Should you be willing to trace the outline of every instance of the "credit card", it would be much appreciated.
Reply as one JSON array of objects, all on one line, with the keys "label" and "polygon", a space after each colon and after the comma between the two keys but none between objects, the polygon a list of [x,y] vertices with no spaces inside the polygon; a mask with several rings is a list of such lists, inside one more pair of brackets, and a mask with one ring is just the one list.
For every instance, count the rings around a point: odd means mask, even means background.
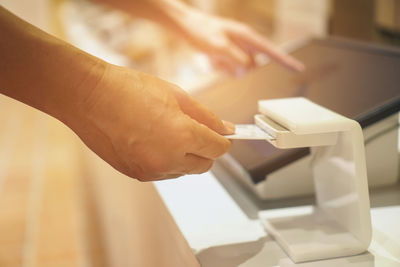
[{"label": "credit card", "polygon": [[234,126],[236,127],[235,131],[235,134],[229,135],[225,135],[226,138],[231,139],[256,140],[272,140],[276,139],[269,134],[258,127],[257,125],[253,124],[239,124]]}]

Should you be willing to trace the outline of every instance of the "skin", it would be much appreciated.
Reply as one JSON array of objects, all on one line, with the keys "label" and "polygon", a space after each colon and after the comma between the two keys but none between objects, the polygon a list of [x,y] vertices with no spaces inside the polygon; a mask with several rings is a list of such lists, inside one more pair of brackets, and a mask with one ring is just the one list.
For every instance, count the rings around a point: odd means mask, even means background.
[{"label": "skin", "polygon": [[89,148],[120,172],[142,181],[149,181],[177,177],[184,174],[201,173],[209,169],[216,158],[227,152],[231,143],[220,134],[228,134],[234,131],[232,124],[224,122],[178,87],[156,77],[130,69],[109,64],[43,32],[29,24],[19,19],[4,9],[0,8],[0,49],[1,53],[0,68],[0,93],[25,103],[57,118],[73,130]]},{"label": "skin", "polygon": [[[45,33],[15,16],[0,6],[0,93],[20,101],[40,110],[60,120],[74,131],[88,147],[117,170],[141,181],[150,181],[177,177],[186,174],[202,173],[208,170],[216,159],[228,151],[232,143],[222,135],[234,133],[234,124],[223,121],[177,86],[150,75],[138,71],[109,64]],[[263,39],[248,28],[230,21],[202,14],[178,2],[167,0],[153,1],[103,0],[103,2],[156,21],[185,38],[195,46],[223,62],[222,66],[232,72],[239,68],[251,68],[252,51],[243,47],[253,47],[258,51],[263,51],[289,68],[300,69],[302,65],[293,59],[271,48]],[[215,35],[215,39],[210,40],[204,32],[193,30],[199,23],[210,23],[209,27]]]},{"label": "skin", "polygon": [[[232,143],[219,134],[226,134],[232,132],[233,128],[226,125],[212,113],[193,99],[178,87],[149,75],[114,66],[108,66],[104,71],[100,80],[85,101],[84,108],[86,115],[85,125],[79,122],[76,126],[71,127],[93,151],[117,169],[127,175],[143,181],[173,178],[186,174],[202,173],[210,169],[214,160],[229,150]],[[117,84],[119,90],[114,90]]]},{"label": "skin", "polygon": [[248,70],[255,67],[255,63],[254,58],[256,54],[261,53],[265,54],[288,69],[294,71],[304,71],[304,66],[302,63],[290,56],[282,52],[269,41],[251,28],[246,25],[236,21],[203,13],[186,5],[179,1],[173,0],[94,0],[100,3],[105,4],[124,11],[136,16],[140,16],[158,23],[174,33],[179,37],[183,38],[196,48],[208,54],[215,66],[231,74],[236,75],[242,74]]}]

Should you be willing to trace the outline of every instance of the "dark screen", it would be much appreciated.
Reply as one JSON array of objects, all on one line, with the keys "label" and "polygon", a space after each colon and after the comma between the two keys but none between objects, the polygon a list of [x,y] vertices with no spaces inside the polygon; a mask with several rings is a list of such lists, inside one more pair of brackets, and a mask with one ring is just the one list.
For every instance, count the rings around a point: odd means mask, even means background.
[{"label": "dark screen", "polygon": [[[222,118],[238,124],[253,123],[253,115],[257,113],[257,100],[264,99],[303,96],[342,115],[355,119],[364,127],[388,116],[399,110],[400,106],[400,52],[390,49],[379,48],[343,40],[324,39],[326,40],[312,40],[291,54],[306,65],[306,70],[301,73],[291,72],[276,64],[272,63],[251,72],[241,79],[234,79],[198,92],[195,97]],[[263,180],[267,174],[307,154],[309,149],[293,149],[281,150],[275,148],[267,142],[262,141],[234,140],[230,153],[250,174],[255,182]]]}]

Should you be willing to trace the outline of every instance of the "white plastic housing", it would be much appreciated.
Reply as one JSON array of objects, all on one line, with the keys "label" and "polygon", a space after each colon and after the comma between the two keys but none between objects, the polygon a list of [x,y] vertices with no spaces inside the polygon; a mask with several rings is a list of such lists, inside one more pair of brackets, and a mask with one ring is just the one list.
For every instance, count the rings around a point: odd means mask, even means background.
[{"label": "white plastic housing", "polygon": [[318,105],[304,98],[288,98],[284,99],[266,100],[259,101],[259,110],[263,116],[255,117],[257,125],[276,138],[271,143],[278,148],[311,147],[313,159],[310,167],[312,168],[316,195],[316,205],[311,213],[281,218],[270,218],[259,215],[268,232],[272,235],[295,262],[300,262],[354,255],[366,251],[371,241],[371,222],[363,137],[360,125],[355,121],[342,116]]}]

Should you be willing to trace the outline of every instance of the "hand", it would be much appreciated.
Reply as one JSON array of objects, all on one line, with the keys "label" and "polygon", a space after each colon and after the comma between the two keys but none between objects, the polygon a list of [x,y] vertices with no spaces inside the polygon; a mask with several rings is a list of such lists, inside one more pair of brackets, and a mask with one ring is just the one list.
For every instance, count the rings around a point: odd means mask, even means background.
[{"label": "hand", "polygon": [[233,74],[241,74],[245,71],[255,66],[254,58],[259,52],[267,55],[272,59],[292,70],[298,71],[302,71],[304,68],[303,64],[292,57],[282,52],[264,37],[246,25],[233,20],[222,18],[204,13],[194,9],[180,1],[174,0],[96,0],[120,9],[133,15],[140,16],[154,21],[166,28],[176,33],[188,41],[195,47],[208,54],[212,62],[217,66]]},{"label": "hand", "polygon": [[263,53],[269,56],[273,60],[292,70],[301,71],[304,69],[304,65],[292,57],[282,52],[264,37],[246,25],[235,21],[214,16],[199,12],[188,8],[184,15],[178,18],[179,26],[182,35],[194,46],[208,54],[216,66],[225,69],[234,74],[240,74],[246,70],[255,66],[254,57],[257,53]]},{"label": "hand", "polygon": [[229,134],[234,132],[234,126],[221,120],[176,86],[152,76],[132,70],[111,65],[43,32],[16,17],[0,6],[0,36],[4,37],[0,42],[0,92],[15,99],[41,110],[65,123],[97,154],[115,168],[125,174],[143,181],[176,177],[188,173],[200,173],[208,170],[215,159],[225,153],[231,145],[230,141],[219,134]]},{"label": "hand", "polygon": [[231,142],[219,134],[229,134],[234,132],[234,126],[221,120],[178,87],[155,77],[132,70],[111,65],[107,66],[99,75],[94,71],[90,72],[102,78],[96,79],[88,79],[80,86],[93,88],[84,101],[80,103],[79,113],[68,124],[93,151],[119,171],[127,175],[142,181],[146,181],[178,177],[184,174],[202,173],[208,170],[212,165],[214,160],[226,152],[230,148]]}]

